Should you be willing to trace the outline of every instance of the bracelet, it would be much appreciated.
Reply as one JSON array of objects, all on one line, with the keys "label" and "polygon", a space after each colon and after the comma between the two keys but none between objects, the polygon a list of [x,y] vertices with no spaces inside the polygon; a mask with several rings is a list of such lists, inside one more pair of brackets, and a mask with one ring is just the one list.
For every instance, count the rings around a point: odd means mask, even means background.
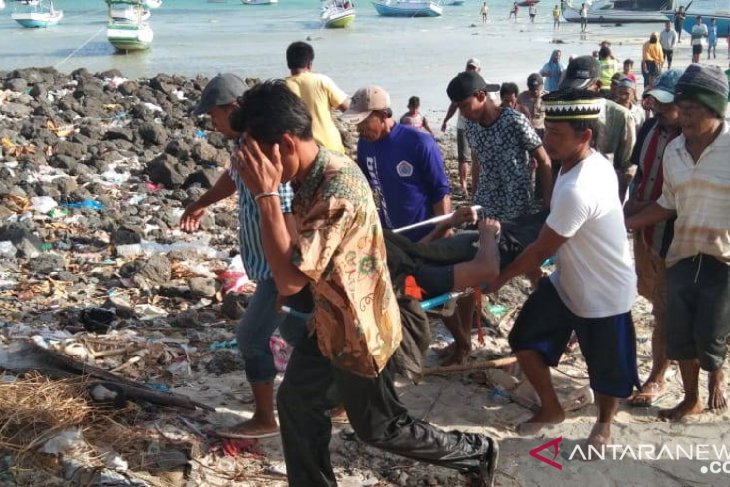
[{"label": "bracelet", "polygon": [[254,199],[257,203],[261,198],[268,197],[280,197],[280,194],[277,192],[264,192],[254,195]]}]

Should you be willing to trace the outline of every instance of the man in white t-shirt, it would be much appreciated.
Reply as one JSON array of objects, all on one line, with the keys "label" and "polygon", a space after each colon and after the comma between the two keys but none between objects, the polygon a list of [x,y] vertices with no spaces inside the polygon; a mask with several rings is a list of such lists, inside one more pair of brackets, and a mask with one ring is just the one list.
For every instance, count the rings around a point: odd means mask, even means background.
[{"label": "man in white t-shirt", "polygon": [[703,48],[703,39],[708,37],[708,29],[706,25],[702,23],[702,19],[701,16],[697,16],[691,31],[692,59],[692,63],[699,63]]},{"label": "man in white t-shirt", "polygon": [[542,281],[525,303],[510,334],[509,341],[525,374],[539,395],[541,407],[533,417],[518,427],[518,433],[532,435],[545,424],[563,422],[565,415],[551,382],[549,366],[557,366],[572,333],[576,334],[587,364],[591,387],[595,392],[598,409],[598,419],[588,439],[588,444],[597,447],[611,443],[610,425],[618,407],[618,397],[628,397],[639,383],[636,365],[635,335],[630,310],[635,298],[636,278],[624,225],[622,206],[617,196],[617,183],[611,163],[591,147],[604,101],[590,91],[573,89],[545,95],[546,121],[545,148],[551,158],[563,161],[551,201],[551,212],[537,240],[504,269],[488,290],[492,293],[513,277],[533,271],[548,257],[556,255],[556,271]]}]

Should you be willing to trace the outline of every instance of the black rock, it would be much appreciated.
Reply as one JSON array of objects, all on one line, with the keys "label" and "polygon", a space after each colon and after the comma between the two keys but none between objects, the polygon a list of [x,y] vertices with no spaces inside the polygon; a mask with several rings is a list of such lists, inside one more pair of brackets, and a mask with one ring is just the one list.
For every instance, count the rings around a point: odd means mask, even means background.
[{"label": "black rock", "polygon": [[78,188],[78,185],[74,178],[68,177],[61,177],[53,180],[53,184],[58,191],[62,195],[69,195]]},{"label": "black rock", "polygon": [[238,218],[234,214],[227,212],[222,212],[220,213],[216,213],[214,218],[216,227],[227,228],[233,230],[237,229],[239,224]]},{"label": "black rock", "polygon": [[160,91],[167,94],[175,89],[172,78],[166,75],[162,74],[158,74],[157,76],[149,80],[149,86],[156,91]]},{"label": "black rock", "polygon": [[124,96],[131,96],[135,95],[140,86],[134,81],[126,81],[117,87],[118,92]]},{"label": "black rock", "polygon": [[97,77],[104,79],[120,78],[124,77],[121,71],[113,68],[99,73],[98,72]]},{"label": "black rock", "polygon": [[29,116],[33,113],[33,108],[29,106],[20,103],[10,102],[6,102],[0,105],[0,113],[9,117],[16,118],[24,118]]},{"label": "black rock", "polygon": [[228,140],[222,133],[215,131],[208,133],[207,139],[208,143],[213,146],[220,149],[228,149]]},{"label": "black rock", "polygon": [[126,319],[133,318],[135,315],[133,305],[127,300],[123,297],[119,296],[109,296],[102,306],[104,308],[109,309],[113,309],[116,313],[119,318]]},{"label": "black rock", "polygon": [[103,138],[105,140],[121,140],[130,142],[134,142],[134,136],[131,130],[127,128],[121,127],[113,127],[106,131]]},{"label": "black rock", "polygon": [[248,300],[245,295],[238,295],[234,293],[226,293],[223,298],[223,302],[221,306],[221,313],[228,318],[236,320],[242,316]]},{"label": "black rock", "polygon": [[49,164],[53,167],[64,169],[68,171],[73,170],[79,165],[76,158],[71,157],[66,155],[55,155],[50,159]]},{"label": "black rock", "polygon": [[180,313],[173,317],[169,322],[171,326],[179,328],[197,328],[201,326],[198,313],[193,310],[188,310]]},{"label": "black rock", "polygon": [[113,244],[118,245],[136,244],[141,242],[143,233],[141,229],[137,227],[130,226],[121,226],[114,229],[111,234],[111,240]]},{"label": "black rock", "polygon": [[54,150],[55,155],[62,155],[71,157],[77,160],[83,159],[86,152],[86,146],[80,143],[66,141],[62,141],[55,145]]},{"label": "black rock", "polygon": [[151,181],[158,184],[161,184],[167,188],[175,188],[184,183],[185,177],[179,172],[176,158],[168,154],[163,154],[148,164],[147,171]]},{"label": "black rock", "polygon": [[10,224],[0,227],[0,241],[10,241],[15,245],[18,250],[18,256],[32,259],[40,255],[43,243],[36,234],[26,227],[18,224]]},{"label": "black rock", "polygon": [[5,81],[4,85],[4,89],[10,90],[16,92],[22,92],[26,90],[28,86],[28,84],[26,80],[22,78],[12,78]]},{"label": "black rock", "polygon": [[64,257],[55,253],[44,253],[28,260],[27,265],[30,271],[39,274],[49,274],[53,272],[64,270],[66,263]]},{"label": "black rock", "polygon": [[31,89],[29,93],[33,97],[38,100],[46,100],[48,92],[44,84],[35,84]]},{"label": "black rock", "polygon": [[163,255],[155,254],[147,261],[137,275],[142,277],[152,284],[162,284],[170,280],[171,276],[171,262]]},{"label": "black rock", "polygon": [[174,156],[180,160],[187,160],[190,156],[190,146],[185,142],[181,140],[172,140],[166,145],[165,152],[169,154]]},{"label": "black rock", "polygon": [[222,172],[214,168],[207,168],[205,169],[199,170],[189,175],[182,186],[185,190],[194,184],[198,184],[204,188],[212,188],[222,173]]},{"label": "black rock", "polygon": [[161,125],[151,122],[144,122],[139,129],[139,134],[146,143],[160,146],[166,144],[168,136],[165,130]]},{"label": "black rock", "polygon": [[197,296],[202,297],[214,297],[217,291],[216,280],[212,278],[198,277],[194,277],[189,280],[188,285],[192,293]]}]

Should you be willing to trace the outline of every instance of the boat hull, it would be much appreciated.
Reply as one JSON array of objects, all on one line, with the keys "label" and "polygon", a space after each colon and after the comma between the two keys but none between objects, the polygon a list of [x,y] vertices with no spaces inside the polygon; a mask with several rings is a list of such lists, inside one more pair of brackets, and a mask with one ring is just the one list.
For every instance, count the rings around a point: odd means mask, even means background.
[{"label": "boat hull", "polygon": [[460,6],[464,5],[465,1],[466,0],[447,0],[441,3],[441,4],[445,6]]},{"label": "boat hull", "polygon": [[[589,10],[587,21],[589,23],[602,24],[623,23],[662,23],[666,21],[666,16],[660,11],[637,11],[613,9],[602,9],[593,11]],[[579,10],[564,4],[562,12],[564,19],[569,22],[580,22],[580,14]]]},{"label": "boat hull", "polygon": [[351,12],[344,12],[340,14],[336,14],[325,18],[323,18],[324,28],[345,28],[351,25],[355,18],[355,12],[353,11]]},{"label": "boat hull", "polygon": [[279,0],[241,0],[242,4],[247,5],[251,5],[255,6],[262,5],[270,5],[277,4]]},{"label": "boat hull", "polygon": [[26,28],[44,28],[58,24],[63,17],[63,11],[56,11],[52,13],[31,12],[27,13],[14,13],[10,16],[20,25]]},{"label": "boat hull", "polygon": [[154,37],[152,29],[147,26],[128,25],[120,25],[112,24],[107,27],[107,39],[118,51],[139,51],[149,49]]},{"label": "boat hull", "polygon": [[[708,25],[710,18],[716,18],[718,37],[727,37],[730,27],[730,15],[726,13],[698,12],[693,10],[688,13],[681,28],[686,32],[691,33],[692,28],[695,23],[696,16],[701,16],[704,24]],[[673,20],[673,13],[667,13],[666,18]]]},{"label": "boat hull", "polygon": [[420,3],[413,2],[410,6],[408,1],[392,5],[388,5],[377,2],[372,2],[372,3],[378,14],[382,16],[399,17],[437,17],[442,15],[443,9],[439,6],[434,4]]}]

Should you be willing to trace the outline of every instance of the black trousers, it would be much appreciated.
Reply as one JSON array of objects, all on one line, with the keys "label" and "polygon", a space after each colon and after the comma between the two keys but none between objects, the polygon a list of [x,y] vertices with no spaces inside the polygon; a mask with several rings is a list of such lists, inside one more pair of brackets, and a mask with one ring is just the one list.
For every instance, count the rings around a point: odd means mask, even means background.
[{"label": "black trousers", "polygon": [[489,440],[486,436],[455,431],[446,432],[409,415],[405,406],[399,401],[388,366],[377,378],[368,379],[334,367],[329,360],[321,355],[314,338],[307,338],[300,342],[290,358],[285,376],[278,393],[277,400],[282,440],[289,485],[306,487],[335,486],[336,480],[329,455],[329,444],[331,437],[331,423],[327,412],[343,403],[350,423],[360,440],[371,445],[405,457],[469,473],[478,471],[480,460],[489,453]]}]

